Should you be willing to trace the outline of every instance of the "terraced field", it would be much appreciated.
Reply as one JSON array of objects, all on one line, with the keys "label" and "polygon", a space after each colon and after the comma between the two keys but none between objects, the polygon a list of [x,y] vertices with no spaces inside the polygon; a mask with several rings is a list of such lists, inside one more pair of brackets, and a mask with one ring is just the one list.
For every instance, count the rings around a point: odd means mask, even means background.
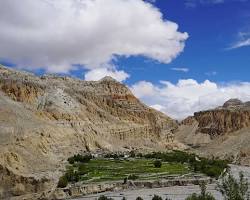
[{"label": "terraced field", "polygon": [[145,180],[150,179],[154,180],[155,179],[162,178],[166,176],[173,175],[180,175],[188,173],[190,171],[187,165],[178,163],[171,163],[163,162],[161,168],[156,168],[154,165],[154,160],[150,159],[124,159],[120,160],[106,159],[94,159],[86,163],[77,163],[73,165],[75,171],[83,175],[81,175],[80,179],[88,183],[93,182],[103,182],[124,180],[124,178],[133,179]]}]

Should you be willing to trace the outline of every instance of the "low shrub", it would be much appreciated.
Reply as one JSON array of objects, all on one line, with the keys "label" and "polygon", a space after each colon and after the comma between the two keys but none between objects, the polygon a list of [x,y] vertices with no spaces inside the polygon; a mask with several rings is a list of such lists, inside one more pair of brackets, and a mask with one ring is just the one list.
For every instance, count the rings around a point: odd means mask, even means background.
[{"label": "low shrub", "polygon": [[90,155],[84,155],[78,154],[73,156],[69,158],[68,157],[68,161],[70,164],[74,164],[76,162],[84,163],[89,162],[92,158],[92,156]]},{"label": "low shrub", "polygon": [[109,154],[105,154],[104,157],[105,158],[111,158],[115,159],[124,158],[124,154],[112,153],[107,153]]},{"label": "low shrub", "polygon": [[73,165],[75,161],[74,157],[70,157],[69,159],[68,157],[68,162]]},{"label": "low shrub", "polygon": [[161,197],[157,195],[153,195],[155,196],[151,199],[154,200],[163,200],[162,197]]},{"label": "low shrub", "polygon": [[139,153],[135,156],[140,158],[143,157],[143,154],[141,153]]},{"label": "low shrub", "polygon": [[215,199],[211,194],[206,191],[206,184],[203,182],[204,183],[200,184],[201,193],[199,195],[195,193],[194,193],[188,197],[187,196],[186,200],[215,200]]},{"label": "low shrub", "polygon": [[129,152],[129,156],[132,158],[135,158],[136,156],[135,152],[133,150]]},{"label": "low shrub", "polygon": [[216,166],[210,166],[208,167],[203,170],[200,170],[209,176],[211,177],[215,177],[215,178],[220,176],[222,172],[221,168],[220,168]]},{"label": "low shrub", "polygon": [[66,176],[62,176],[61,178],[60,176],[57,187],[59,188],[63,188],[67,187],[68,183],[67,177]]},{"label": "low shrub", "polygon": [[73,168],[69,168],[69,170],[68,168],[64,176],[67,178],[68,182],[78,182],[80,180],[80,176],[78,172],[76,172]]},{"label": "low shrub", "polygon": [[111,198],[109,198],[103,195],[99,197],[98,200],[114,200]]},{"label": "low shrub", "polygon": [[128,178],[126,176],[123,181],[123,184],[127,184]]},{"label": "low shrub", "polygon": [[139,178],[137,175],[133,174],[132,174],[128,176],[128,180],[135,180]]},{"label": "low shrub", "polygon": [[154,167],[157,168],[161,168],[162,164],[163,163],[159,160],[155,160],[154,163]]},{"label": "low shrub", "polygon": [[242,172],[239,173],[239,180],[233,177],[233,176],[230,171],[229,174],[227,176],[223,177],[222,181],[217,185],[217,189],[222,195],[226,200],[249,200],[250,198],[250,194],[248,188],[248,182],[247,178],[244,178],[244,176]]}]

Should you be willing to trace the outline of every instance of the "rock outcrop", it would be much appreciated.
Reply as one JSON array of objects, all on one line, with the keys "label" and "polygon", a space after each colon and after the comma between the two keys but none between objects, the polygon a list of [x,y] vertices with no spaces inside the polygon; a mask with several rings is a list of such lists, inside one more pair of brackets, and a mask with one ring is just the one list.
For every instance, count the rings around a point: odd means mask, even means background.
[{"label": "rock outcrop", "polygon": [[0,185],[0,198],[43,192],[45,196],[49,194],[55,186],[58,179],[64,168],[65,162],[68,157],[79,152],[100,150],[107,151],[123,151],[135,149],[162,149],[175,148],[177,144],[174,140],[173,133],[177,126],[177,122],[155,110],[148,107],[139,101],[130,91],[127,87],[111,78],[107,77],[99,81],[84,81],[67,77],[61,77],[50,75],[39,77],[29,73],[16,71],[11,69],[0,66],[0,176],[1,180]]},{"label": "rock outcrop", "polygon": [[237,99],[231,99],[227,101],[223,104],[223,106],[221,107],[226,108],[231,108],[229,107],[233,108],[244,105],[244,104],[241,100]]},{"label": "rock outcrop", "polygon": [[225,102],[223,106],[213,109],[194,113],[195,116],[189,117],[182,122],[181,125],[175,135],[175,138],[179,141],[189,146],[194,149],[198,153],[205,155],[214,156],[231,159],[232,161],[244,164],[250,165],[250,103],[248,102],[244,103],[237,99],[230,99],[229,101]]},{"label": "rock outcrop", "polygon": [[250,109],[249,102],[244,103],[237,99],[232,99],[226,102],[225,102],[223,106],[212,110],[198,112],[194,114],[194,118],[198,121],[199,125],[198,133],[199,132],[208,134],[212,137],[223,135],[237,131],[244,128],[250,127]]}]

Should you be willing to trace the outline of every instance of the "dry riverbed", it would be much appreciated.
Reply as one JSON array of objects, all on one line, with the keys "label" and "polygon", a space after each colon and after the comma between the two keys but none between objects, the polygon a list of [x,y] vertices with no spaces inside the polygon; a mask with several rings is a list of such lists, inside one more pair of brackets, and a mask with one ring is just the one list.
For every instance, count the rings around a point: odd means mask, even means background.
[{"label": "dry riverbed", "polygon": [[[177,186],[160,188],[132,190],[123,191],[115,192],[108,192],[100,194],[96,194],[83,197],[75,200],[97,200],[100,195],[105,195],[105,196],[113,198],[115,200],[121,200],[123,196],[124,197],[128,200],[134,200],[139,196],[141,197],[145,200],[151,200],[154,194],[161,196],[164,200],[167,196],[168,197],[174,200],[185,200],[186,197],[193,193],[199,193],[200,191],[199,186],[195,185],[189,185],[187,186]],[[215,190],[215,184],[211,184],[207,186],[208,193],[209,192],[211,192],[218,200],[222,198],[220,194],[220,193]]]}]

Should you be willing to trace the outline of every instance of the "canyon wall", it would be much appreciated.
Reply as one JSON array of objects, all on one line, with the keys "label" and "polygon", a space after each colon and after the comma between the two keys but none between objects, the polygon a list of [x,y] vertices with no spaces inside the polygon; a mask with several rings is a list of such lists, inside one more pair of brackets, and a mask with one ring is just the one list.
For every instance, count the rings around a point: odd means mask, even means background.
[{"label": "canyon wall", "polygon": [[225,102],[223,106],[217,108],[204,111],[197,112],[192,116],[182,121],[178,129],[175,133],[175,139],[187,145],[190,149],[190,150],[205,156],[216,157],[227,159],[231,160],[233,162],[246,165],[250,165],[250,102],[246,102],[244,103],[237,99],[230,99],[229,101]]}]

